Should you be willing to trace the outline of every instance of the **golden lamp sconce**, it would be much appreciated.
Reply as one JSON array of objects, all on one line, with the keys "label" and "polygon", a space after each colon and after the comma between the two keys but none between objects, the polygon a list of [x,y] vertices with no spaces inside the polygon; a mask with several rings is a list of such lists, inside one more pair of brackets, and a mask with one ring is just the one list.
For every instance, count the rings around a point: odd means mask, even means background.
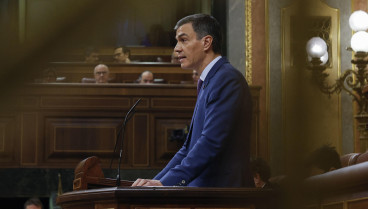
[{"label": "golden lamp sconce", "polygon": [[315,83],[316,82],[323,93],[330,95],[334,93],[339,93],[343,90],[352,96],[354,101],[356,101],[359,107],[358,114],[354,116],[358,121],[358,129],[360,133],[360,138],[368,139],[368,87],[367,83],[368,77],[368,72],[367,68],[368,60],[368,35],[367,31],[368,27],[368,14],[364,11],[359,10],[352,13],[349,19],[349,24],[354,33],[351,39],[351,48],[353,51],[354,57],[350,62],[356,66],[356,69],[347,69],[332,85],[327,83],[326,79],[329,75],[325,71],[329,64],[329,58],[328,47],[329,47],[323,39],[319,37],[314,37],[309,40],[306,47],[308,58],[308,69],[312,71],[312,77]]},{"label": "golden lamp sconce", "polygon": [[321,37],[314,37],[309,40],[306,47],[308,58],[308,68],[313,72],[313,78],[318,84],[321,91],[329,95],[335,93],[339,93],[343,90],[347,91],[359,105],[359,109],[358,114],[368,114],[367,103],[368,105],[368,85],[367,87],[368,72],[366,68],[368,63],[368,34],[366,31],[368,28],[368,14],[362,10],[356,11],[349,17],[349,22],[351,29],[355,32],[351,39],[351,47],[354,52],[354,59],[350,62],[357,66],[357,70],[347,69],[342,76],[336,80],[336,83],[329,85],[325,80],[329,75],[328,73],[324,72],[327,68],[329,57],[327,44]]}]

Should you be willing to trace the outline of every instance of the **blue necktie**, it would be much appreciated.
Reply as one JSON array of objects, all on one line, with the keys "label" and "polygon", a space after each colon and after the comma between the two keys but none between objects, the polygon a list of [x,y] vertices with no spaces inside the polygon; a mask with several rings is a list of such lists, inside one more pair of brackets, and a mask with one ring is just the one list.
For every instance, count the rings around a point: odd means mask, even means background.
[{"label": "blue necktie", "polygon": [[201,88],[201,87],[203,83],[204,82],[200,79],[199,78],[197,85],[197,95],[199,95]]}]

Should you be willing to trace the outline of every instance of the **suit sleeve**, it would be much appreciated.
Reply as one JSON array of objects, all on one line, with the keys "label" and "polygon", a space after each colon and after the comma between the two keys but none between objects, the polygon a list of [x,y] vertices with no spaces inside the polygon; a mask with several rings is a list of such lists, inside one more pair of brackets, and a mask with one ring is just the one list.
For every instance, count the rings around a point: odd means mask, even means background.
[{"label": "suit sleeve", "polygon": [[174,156],[162,171],[157,174],[153,179],[155,180],[159,180],[172,168],[176,165],[181,163],[182,159],[186,156],[186,150],[187,150],[185,146],[183,146]]},{"label": "suit sleeve", "polygon": [[162,184],[166,186],[175,185],[186,185],[203,171],[214,159],[221,151],[224,144],[229,137],[235,118],[241,107],[244,96],[244,91],[242,83],[236,77],[229,78],[226,76],[218,80],[215,85],[211,85],[211,89],[208,89],[209,93],[206,99],[206,107],[203,130],[202,130],[201,135],[197,142],[184,158],[182,159],[181,163],[171,168],[164,174],[160,180]]}]

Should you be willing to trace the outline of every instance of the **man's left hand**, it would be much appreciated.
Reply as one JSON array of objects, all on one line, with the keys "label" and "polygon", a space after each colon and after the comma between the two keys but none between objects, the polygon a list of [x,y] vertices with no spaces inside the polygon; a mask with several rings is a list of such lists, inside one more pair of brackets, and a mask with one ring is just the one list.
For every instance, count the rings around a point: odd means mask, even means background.
[{"label": "man's left hand", "polygon": [[162,184],[159,180],[145,179],[137,179],[132,185],[132,187],[139,186],[163,186]]}]

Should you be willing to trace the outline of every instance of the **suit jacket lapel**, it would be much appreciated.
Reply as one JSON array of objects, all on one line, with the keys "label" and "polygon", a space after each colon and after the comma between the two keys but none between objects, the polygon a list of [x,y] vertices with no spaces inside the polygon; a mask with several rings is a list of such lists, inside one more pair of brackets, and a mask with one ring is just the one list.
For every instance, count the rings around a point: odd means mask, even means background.
[{"label": "suit jacket lapel", "polygon": [[[205,79],[205,81],[203,81],[202,89],[206,88],[212,77],[213,77],[223,64],[228,62],[226,58],[222,57],[223,58],[219,59],[211,69],[207,75]],[[190,126],[186,140],[184,144],[184,146],[188,148],[192,134],[193,124],[197,109],[200,96],[203,94],[203,91],[200,91],[199,95],[197,96],[197,100],[193,114]]]}]

